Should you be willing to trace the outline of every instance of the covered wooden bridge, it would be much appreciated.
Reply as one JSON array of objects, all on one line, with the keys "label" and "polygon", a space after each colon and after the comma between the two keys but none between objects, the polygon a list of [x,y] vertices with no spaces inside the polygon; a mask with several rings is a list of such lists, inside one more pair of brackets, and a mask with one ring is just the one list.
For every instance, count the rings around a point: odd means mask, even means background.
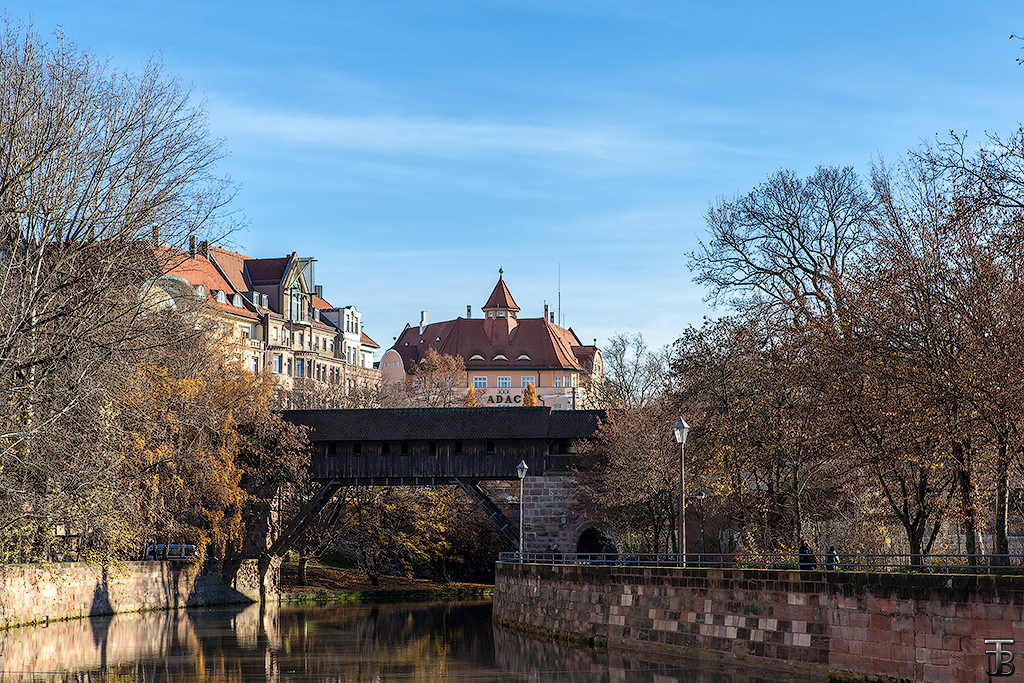
[{"label": "covered wooden bridge", "polygon": [[288,525],[271,550],[276,554],[283,554],[342,486],[458,485],[472,497],[517,548],[518,530],[478,485],[485,480],[517,480],[516,465],[525,460],[531,476],[572,471],[575,465],[575,441],[592,438],[605,414],[601,411],[553,411],[550,407],[518,408],[454,408],[311,410],[284,411],[285,420],[308,427],[313,450],[310,478],[324,485],[299,516]]}]

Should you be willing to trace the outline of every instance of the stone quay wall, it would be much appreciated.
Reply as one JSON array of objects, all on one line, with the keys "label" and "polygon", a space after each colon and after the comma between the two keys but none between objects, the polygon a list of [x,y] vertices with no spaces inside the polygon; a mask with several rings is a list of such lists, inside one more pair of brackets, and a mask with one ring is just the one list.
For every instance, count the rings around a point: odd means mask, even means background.
[{"label": "stone quay wall", "polygon": [[843,680],[899,680],[958,683],[990,681],[986,670],[994,666],[985,639],[1013,639],[1001,648],[1016,652],[1015,665],[1021,665],[1024,646],[1024,576],[853,573],[849,572],[733,570],[581,565],[546,565],[498,563],[493,614],[498,625],[553,637],[654,653],[673,654],[816,672]]},{"label": "stone quay wall", "polygon": [[[17,565],[0,568],[0,628],[74,618],[136,611],[168,609],[189,606],[259,602],[261,592],[261,573],[256,559],[242,562],[230,581],[223,581],[219,574],[201,574],[199,566],[194,564],[151,561],[143,562],[126,562],[106,567],[81,563],[62,563],[43,566]],[[272,595],[276,587],[277,567],[273,566],[263,574]]]}]

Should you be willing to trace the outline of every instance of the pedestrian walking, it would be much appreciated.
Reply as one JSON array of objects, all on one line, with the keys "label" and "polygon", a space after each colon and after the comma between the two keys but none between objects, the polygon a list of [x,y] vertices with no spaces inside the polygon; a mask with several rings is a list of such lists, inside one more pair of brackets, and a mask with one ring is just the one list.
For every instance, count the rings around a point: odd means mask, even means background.
[{"label": "pedestrian walking", "polygon": [[798,552],[799,568],[802,570],[809,570],[814,568],[817,563],[816,558],[805,539],[801,539]]},{"label": "pedestrian walking", "polygon": [[829,571],[834,571],[838,565],[838,553],[834,545],[831,545],[826,556],[826,569]]}]

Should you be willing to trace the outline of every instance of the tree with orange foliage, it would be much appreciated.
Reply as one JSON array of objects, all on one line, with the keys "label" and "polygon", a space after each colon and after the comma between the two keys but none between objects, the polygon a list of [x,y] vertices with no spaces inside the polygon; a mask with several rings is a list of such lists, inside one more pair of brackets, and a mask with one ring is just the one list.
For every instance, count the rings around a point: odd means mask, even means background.
[{"label": "tree with orange foliage", "polygon": [[530,382],[524,391],[523,398],[523,407],[537,407],[537,397],[536,390],[532,382]]}]

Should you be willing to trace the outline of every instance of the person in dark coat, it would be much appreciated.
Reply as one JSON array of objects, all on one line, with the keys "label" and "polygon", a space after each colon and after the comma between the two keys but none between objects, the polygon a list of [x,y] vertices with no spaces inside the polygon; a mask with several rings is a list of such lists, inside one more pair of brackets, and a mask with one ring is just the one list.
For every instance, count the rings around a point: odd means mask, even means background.
[{"label": "person in dark coat", "polygon": [[802,570],[809,570],[814,568],[817,563],[816,558],[805,539],[801,539],[800,546],[798,552],[799,568]]},{"label": "person in dark coat", "polygon": [[833,544],[829,549],[826,556],[826,568],[828,571],[832,571],[836,570],[838,563],[838,552]]}]

